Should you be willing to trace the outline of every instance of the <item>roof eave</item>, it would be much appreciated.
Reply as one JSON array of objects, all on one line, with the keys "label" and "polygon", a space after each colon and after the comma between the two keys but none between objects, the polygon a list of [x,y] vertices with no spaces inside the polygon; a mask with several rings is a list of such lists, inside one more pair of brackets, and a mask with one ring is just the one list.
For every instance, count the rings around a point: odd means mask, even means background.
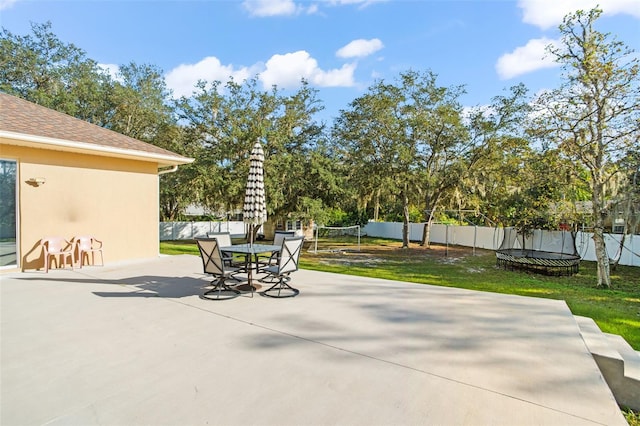
[{"label": "roof eave", "polygon": [[42,149],[47,149],[86,154],[97,155],[141,161],[153,162],[157,163],[159,168],[175,166],[192,163],[195,159],[176,155],[170,155],[118,148],[86,143],[53,138],[48,137],[0,130],[0,138],[4,139],[6,143],[19,146],[23,146]]}]

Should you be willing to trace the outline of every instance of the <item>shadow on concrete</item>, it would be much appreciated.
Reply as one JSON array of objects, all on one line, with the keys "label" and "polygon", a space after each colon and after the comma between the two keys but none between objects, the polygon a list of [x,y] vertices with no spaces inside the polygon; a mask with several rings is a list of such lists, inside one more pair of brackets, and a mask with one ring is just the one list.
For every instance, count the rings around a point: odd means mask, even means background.
[{"label": "shadow on concrete", "polygon": [[16,280],[21,281],[59,282],[75,284],[87,284],[110,285],[119,287],[116,291],[93,291],[92,293],[101,297],[117,297],[121,298],[132,297],[182,298],[201,294],[204,288],[210,285],[211,280],[206,278],[200,279],[186,276],[174,277],[147,275],[116,279],[104,279],[60,277],[16,278]]}]

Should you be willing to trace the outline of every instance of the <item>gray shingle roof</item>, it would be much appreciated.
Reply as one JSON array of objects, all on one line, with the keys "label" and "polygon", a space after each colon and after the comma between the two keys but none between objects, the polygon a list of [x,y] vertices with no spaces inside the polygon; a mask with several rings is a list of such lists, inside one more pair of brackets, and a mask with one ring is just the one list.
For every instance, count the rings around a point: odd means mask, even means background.
[{"label": "gray shingle roof", "polygon": [[156,156],[164,158],[170,158],[172,163],[180,164],[188,163],[193,160],[175,153],[87,122],[11,95],[0,92],[0,131],[11,132],[20,134],[86,144],[90,149],[93,145],[96,150],[104,152],[110,149],[131,151],[132,154],[139,153],[148,158]]}]

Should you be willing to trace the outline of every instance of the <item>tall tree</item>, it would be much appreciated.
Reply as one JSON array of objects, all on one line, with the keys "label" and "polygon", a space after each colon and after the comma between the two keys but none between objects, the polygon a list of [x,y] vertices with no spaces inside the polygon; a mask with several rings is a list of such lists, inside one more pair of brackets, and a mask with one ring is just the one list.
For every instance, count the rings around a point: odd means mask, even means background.
[{"label": "tall tree", "polygon": [[86,53],[75,45],[62,42],[51,30],[51,22],[43,24],[31,24],[32,34],[24,36],[15,35],[3,28],[0,34],[0,90],[38,104],[73,116],[101,126],[107,125],[114,107],[111,101],[112,80],[106,72],[98,66],[97,62],[86,57]]},{"label": "tall tree", "polygon": [[507,198],[520,188],[520,172],[526,164],[526,158],[531,157],[532,151],[529,142],[525,137],[526,117],[530,108],[526,89],[523,84],[511,88],[508,95],[494,97],[491,105],[473,108],[469,111],[467,123],[472,144],[472,155],[468,157],[475,162],[475,167],[469,167],[466,175],[460,182],[461,197],[467,209],[473,209],[483,213],[491,222],[496,223],[506,216],[505,208],[508,204]]},{"label": "tall tree", "polygon": [[640,91],[638,58],[632,56],[632,51],[609,34],[602,33],[594,29],[594,24],[601,15],[602,10],[594,9],[588,12],[580,11],[567,15],[559,27],[562,37],[559,46],[549,46],[548,50],[563,67],[563,82],[559,88],[541,96],[538,101],[540,121],[539,125],[550,143],[556,144],[566,156],[588,170],[591,194],[595,250],[597,259],[597,286],[611,287],[610,264],[604,237],[605,219],[608,213],[608,203],[613,195],[606,192],[619,172],[618,162],[633,146],[637,146],[640,122]]},{"label": "tall tree", "polygon": [[417,202],[421,192],[427,201],[437,203],[444,181],[448,179],[457,153],[454,146],[466,138],[461,119],[461,107],[456,99],[463,92],[461,87],[439,87],[436,83],[437,76],[430,72],[421,73],[413,71],[402,72],[395,83],[377,82],[369,88],[367,93],[352,102],[349,110],[342,111],[333,128],[333,139],[343,146],[343,159],[349,166],[352,176],[367,191],[362,195],[368,199],[383,197],[398,199],[402,206],[403,228],[403,247],[409,247],[409,235],[410,205]]},{"label": "tall tree", "polygon": [[474,141],[470,138],[468,130],[464,125],[463,116],[463,109],[458,99],[464,92],[464,86],[443,87],[436,84],[436,75],[428,72],[424,77],[424,86],[413,88],[417,75],[404,76],[409,92],[411,119],[411,134],[418,140],[419,150],[418,176],[420,185],[418,190],[424,201],[423,209],[426,213],[426,224],[423,230],[421,245],[429,246],[431,224],[436,210],[447,203],[446,199],[453,191],[475,162],[473,152]]},{"label": "tall tree", "polygon": [[295,92],[286,96],[281,96],[279,106],[272,118],[272,123],[266,134],[266,154],[269,160],[265,170],[270,209],[270,214],[277,220],[283,220],[288,216],[307,221],[317,220],[327,204],[331,202],[337,189],[336,180],[332,173],[332,163],[321,153],[327,153],[323,144],[324,125],[317,122],[315,116],[323,107],[317,97],[317,91],[313,89],[303,79],[302,86]]},{"label": "tall tree", "polygon": [[573,201],[584,199],[581,193],[584,189],[571,174],[571,161],[558,153],[558,149],[540,149],[532,145],[529,135],[531,106],[525,85],[518,85],[511,88],[509,94],[495,97],[489,106],[473,109],[469,115],[469,125],[474,145],[472,159],[476,159],[475,165],[461,182],[463,193],[460,197],[467,207],[481,212],[493,222],[516,227],[522,232],[526,233],[535,228],[556,229],[563,220],[570,222],[576,219]]},{"label": "tall tree", "polygon": [[[368,190],[366,196],[374,192],[384,191],[387,195],[393,194],[401,198],[404,211],[408,211],[409,190],[415,188],[415,174],[416,152],[411,140],[405,137],[406,125],[406,116],[403,120],[402,106],[405,99],[400,87],[380,81],[370,88],[368,93],[354,100],[350,105],[350,110],[341,112],[333,127],[333,138],[343,147],[343,160],[348,166],[354,177]],[[409,243],[407,232],[403,230],[403,247],[408,247]],[[408,228],[408,218],[404,222]]]},{"label": "tall tree", "polygon": [[152,141],[155,145],[194,159],[193,163],[182,165],[174,173],[161,174],[159,187],[160,201],[160,218],[164,221],[180,220],[186,208],[193,204],[201,204],[206,180],[208,173],[199,161],[203,148],[199,140],[189,137],[188,128],[172,123],[165,123],[158,131],[158,136]]},{"label": "tall tree", "polygon": [[335,186],[332,175],[326,172],[328,164],[325,159],[312,155],[322,136],[323,126],[316,123],[314,117],[321,107],[313,90],[305,82],[297,92],[287,96],[275,87],[268,91],[260,90],[256,78],[239,83],[232,80],[223,87],[220,82],[199,82],[193,97],[183,99],[180,106],[181,116],[186,125],[189,138],[200,141],[204,149],[196,161],[196,166],[200,166],[205,184],[202,202],[213,210],[230,211],[242,208],[245,183],[249,168],[249,154],[256,140],[263,142],[265,154],[265,186],[269,216],[274,220],[283,219],[289,215],[300,219],[311,218],[331,196]]},{"label": "tall tree", "polygon": [[162,70],[155,66],[147,64],[138,64],[132,62],[126,65],[120,66],[117,75],[117,80],[114,84],[112,99],[115,106],[114,113],[108,126],[113,130],[136,139],[148,142],[152,142],[158,137],[165,126],[174,123],[174,109],[171,103],[171,92],[167,87],[163,75]]}]

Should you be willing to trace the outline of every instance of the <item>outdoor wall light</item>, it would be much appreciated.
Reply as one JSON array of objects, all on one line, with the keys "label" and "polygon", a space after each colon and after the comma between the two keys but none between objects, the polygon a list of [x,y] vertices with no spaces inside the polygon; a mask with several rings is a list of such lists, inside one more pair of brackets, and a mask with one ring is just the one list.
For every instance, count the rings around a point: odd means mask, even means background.
[{"label": "outdoor wall light", "polygon": [[40,186],[46,183],[46,179],[43,177],[34,177],[36,178],[31,178],[27,180],[27,184],[28,183],[33,186]]}]

